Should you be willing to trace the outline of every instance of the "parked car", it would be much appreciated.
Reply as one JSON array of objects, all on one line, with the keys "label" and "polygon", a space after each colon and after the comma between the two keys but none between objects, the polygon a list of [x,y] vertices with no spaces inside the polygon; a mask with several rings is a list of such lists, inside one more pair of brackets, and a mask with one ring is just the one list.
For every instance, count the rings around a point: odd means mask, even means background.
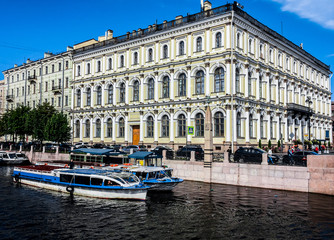
[{"label": "parked car", "polygon": [[186,157],[190,158],[191,156],[191,152],[194,151],[195,153],[195,159],[198,160],[203,160],[204,158],[204,152],[201,146],[199,145],[186,145],[181,148],[177,150],[176,154],[177,156]]},{"label": "parked car", "polygon": [[174,155],[174,153],[173,149],[167,146],[159,145],[161,146],[158,146],[152,150],[150,150],[156,154],[157,155],[161,155],[162,157],[163,150],[166,150],[167,151],[166,154],[167,159],[173,159]]},{"label": "parked car", "polygon": [[128,146],[127,146],[122,149],[125,153],[130,154],[131,150],[132,148],[133,150],[133,152],[142,151],[147,151],[147,150],[144,145],[139,146],[137,145],[130,145]]},{"label": "parked car", "polygon": [[90,145],[89,144],[88,142],[79,142],[75,144],[74,143],[74,148],[86,148]]},{"label": "parked car", "polygon": [[106,145],[101,143],[95,143],[97,144],[93,144],[92,148],[96,148],[101,149],[106,148]]},{"label": "parked car", "polygon": [[[262,154],[267,152],[261,149],[257,148],[250,147],[248,148],[244,147],[240,147],[234,154],[234,161],[237,162],[254,162],[261,163],[262,161]],[[276,164],[278,162],[279,158],[277,155],[273,154],[271,156],[274,164]]]},{"label": "parked car", "polygon": [[59,146],[59,151],[66,152],[67,152],[71,151],[72,145],[68,143],[61,143]]},{"label": "parked car", "polygon": [[46,151],[56,150],[56,146],[58,146],[58,144],[50,143],[45,143],[44,146]]},{"label": "parked car", "polygon": [[283,158],[283,162],[284,164],[295,165],[307,166],[307,155],[319,155],[318,153],[311,151],[300,151],[292,153],[291,162],[288,155],[285,155]]}]

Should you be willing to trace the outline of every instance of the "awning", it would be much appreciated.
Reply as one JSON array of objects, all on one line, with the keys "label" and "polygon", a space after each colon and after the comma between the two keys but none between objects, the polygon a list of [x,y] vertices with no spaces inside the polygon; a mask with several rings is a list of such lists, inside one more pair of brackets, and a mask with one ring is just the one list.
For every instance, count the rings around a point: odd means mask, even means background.
[{"label": "awning", "polygon": [[79,148],[81,149],[76,149],[71,152],[78,153],[88,153],[92,155],[118,155],[121,153],[113,152],[115,150],[111,149],[102,149],[86,148]]},{"label": "awning", "polygon": [[132,154],[128,155],[128,158],[139,159],[145,159],[158,158],[162,158],[162,156],[160,155],[156,155],[155,153],[151,152],[142,151],[138,151]]}]

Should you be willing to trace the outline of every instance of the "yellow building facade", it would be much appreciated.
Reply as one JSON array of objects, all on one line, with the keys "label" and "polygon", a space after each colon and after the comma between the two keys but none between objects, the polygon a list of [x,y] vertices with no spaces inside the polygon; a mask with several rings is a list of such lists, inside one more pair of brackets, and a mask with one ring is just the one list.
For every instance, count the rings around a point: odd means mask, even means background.
[{"label": "yellow building facade", "polygon": [[[206,0],[203,12],[185,17],[179,16],[174,20],[157,25],[151,25],[144,29],[135,30],[119,37],[114,37],[111,30],[97,40],[90,40],[74,46],[73,59],[72,114],[73,142],[103,142],[109,144],[143,144],[153,147],[157,145],[169,145],[175,149],[186,144],[204,144],[204,120],[206,105],[212,109],[213,141],[215,151],[222,151],[234,146],[257,145],[260,139],[264,145],[270,140],[275,145],[279,139],[285,144],[308,135],[318,139],[325,139],[326,132],[331,130],[330,90],[329,67],[315,58],[305,51],[251,17],[234,3],[215,8]],[[189,134],[188,127],[194,127],[193,135]]]}]

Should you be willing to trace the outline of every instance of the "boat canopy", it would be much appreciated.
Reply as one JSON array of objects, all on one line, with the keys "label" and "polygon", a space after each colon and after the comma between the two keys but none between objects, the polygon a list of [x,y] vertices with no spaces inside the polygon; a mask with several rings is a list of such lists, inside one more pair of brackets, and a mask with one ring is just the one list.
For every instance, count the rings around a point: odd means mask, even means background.
[{"label": "boat canopy", "polygon": [[155,153],[151,152],[142,151],[138,151],[132,154],[128,155],[128,158],[139,159],[143,160],[146,159],[150,159],[154,158],[152,159],[162,158],[162,156],[160,155],[156,155]]},{"label": "boat canopy", "polygon": [[106,156],[113,155],[119,155],[119,153],[115,152],[113,152],[113,149],[102,149],[86,148],[82,148],[78,149],[75,149],[71,152],[78,153],[87,153],[93,155],[108,155]]}]

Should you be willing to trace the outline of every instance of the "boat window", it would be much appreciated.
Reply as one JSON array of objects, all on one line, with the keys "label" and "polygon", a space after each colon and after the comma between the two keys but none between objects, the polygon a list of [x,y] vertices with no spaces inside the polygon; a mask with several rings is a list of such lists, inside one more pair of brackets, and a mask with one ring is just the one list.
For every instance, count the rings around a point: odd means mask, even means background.
[{"label": "boat window", "polygon": [[109,180],[105,180],[104,182],[104,186],[120,186],[120,184],[114,181]]},{"label": "boat window", "polygon": [[75,176],[71,175],[60,174],[60,182],[72,182],[72,178]]},{"label": "boat window", "polygon": [[168,177],[172,177],[172,175],[171,170],[166,170],[165,172]]},{"label": "boat window", "polygon": [[90,177],[82,176],[75,176],[75,181],[73,181],[77,184],[88,185],[90,185]]},{"label": "boat window", "polygon": [[91,178],[91,185],[98,185],[102,186],[102,184],[103,180],[98,178]]},{"label": "boat window", "polygon": [[24,159],[25,155],[23,154],[18,153],[17,155],[16,153],[17,157],[23,157]]},{"label": "boat window", "polygon": [[144,172],[136,172],[136,176],[141,180],[147,179],[146,178],[146,173]]},{"label": "boat window", "polygon": [[13,154],[8,154],[9,156],[9,158],[16,158],[16,154],[15,153]]},{"label": "boat window", "polygon": [[152,179],[156,178],[156,172],[149,172],[148,175],[148,179]]}]

